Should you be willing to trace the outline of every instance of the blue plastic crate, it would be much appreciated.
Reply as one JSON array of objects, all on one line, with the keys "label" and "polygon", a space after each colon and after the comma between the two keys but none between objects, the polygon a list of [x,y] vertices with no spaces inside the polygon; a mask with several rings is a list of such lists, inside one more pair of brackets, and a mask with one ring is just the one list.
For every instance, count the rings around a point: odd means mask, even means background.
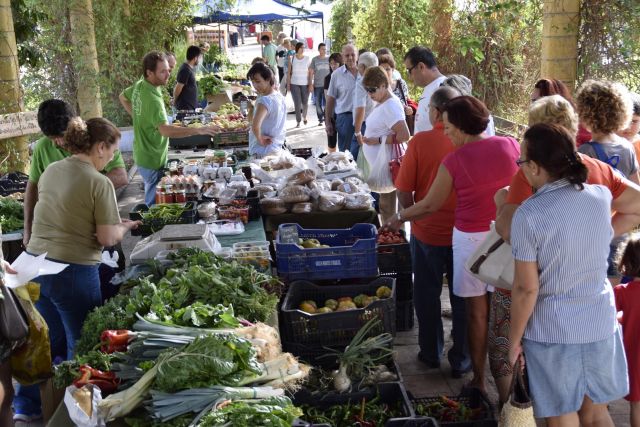
[{"label": "blue plastic crate", "polygon": [[[376,244],[377,232],[374,224],[357,224],[349,229],[304,229],[297,224],[280,224],[275,245],[278,275],[287,280],[296,280],[300,279],[313,280],[369,277],[377,275],[377,255]],[[282,230],[287,227],[296,227],[299,239],[316,239],[322,244],[330,246],[330,248],[319,248],[305,249],[293,243],[281,243]]]}]

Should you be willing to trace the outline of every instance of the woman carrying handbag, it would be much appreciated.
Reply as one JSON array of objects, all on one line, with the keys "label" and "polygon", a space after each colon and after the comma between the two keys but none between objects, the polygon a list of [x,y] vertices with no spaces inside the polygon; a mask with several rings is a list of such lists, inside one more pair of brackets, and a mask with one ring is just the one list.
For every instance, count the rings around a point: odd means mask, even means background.
[{"label": "woman carrying handbag", "polygon": [[[404,152],[405,142],[409,140],[410,136],[405,120],[404,108],[398,98],[390,92],[388,77],[382,68],[376,66],[370,68],[365,72],[362,83],[371,99],[377,103],[367,118],[367,122],[362,149],[370,168],[370,172],[368,182],[372,190],[380,193],[379,209],[383,224],[391,219],[397,212],[397,197],[395,188],[393,184],[392,166],[395,162]],[[393,169],[399,170],[399,161]]]}]

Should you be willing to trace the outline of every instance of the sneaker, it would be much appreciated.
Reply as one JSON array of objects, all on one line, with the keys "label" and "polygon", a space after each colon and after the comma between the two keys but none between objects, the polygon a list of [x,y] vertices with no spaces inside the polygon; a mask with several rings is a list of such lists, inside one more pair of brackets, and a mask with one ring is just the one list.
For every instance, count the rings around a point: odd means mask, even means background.
[{"label": "sneaker", "polygon": [[20,422],[29,423],[38,420],[42,418],[42,413],[38,413],[40,414],[34,414],[30,415],[24,414],[14,414],[13,418],[14,422]]}]

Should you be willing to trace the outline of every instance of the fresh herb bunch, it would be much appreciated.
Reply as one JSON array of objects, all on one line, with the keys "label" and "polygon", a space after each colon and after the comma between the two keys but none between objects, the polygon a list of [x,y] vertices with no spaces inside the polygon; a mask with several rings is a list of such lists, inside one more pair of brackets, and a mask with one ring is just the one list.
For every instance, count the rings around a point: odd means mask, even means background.
[{"label": "fresh herb bunch", "polygon": [[212,74],[207,74],[201,78],[198,82],[198,87],[200,91],[203,95],[215,95],[225,90],[226,86],[223,81]]},{"label": "fresh herb bunch", "polygon": [[93,368],[103,371],[111,371],[111,363],[115,356],[111,354],[107,354],[96,350],[93,350],[83,355],[77,355],[74,359],[68,360],[54,366],[54,385],[58,388],[65,388],[71,384],[79,375],[79,369],[81,365],[88,365]]},{"label": "fresh herb bunch", "polygon": [[271,426],[276,427],[290,427],[297,417],[301,416],[302,412],[299,408],[295,407],[289,398],[283,396],[260,400],[247,400],[235,401],[219,409],[217,409],[204,416],[200,421],[197,427],[213,427],[227,425],[231,425],[235,427]]},{"label": "fresh herb bunch", "polygon": [[23,204],[11,198],[0,198],[0,226],[3,233],[7,233],[22,229],[24,227]]}]

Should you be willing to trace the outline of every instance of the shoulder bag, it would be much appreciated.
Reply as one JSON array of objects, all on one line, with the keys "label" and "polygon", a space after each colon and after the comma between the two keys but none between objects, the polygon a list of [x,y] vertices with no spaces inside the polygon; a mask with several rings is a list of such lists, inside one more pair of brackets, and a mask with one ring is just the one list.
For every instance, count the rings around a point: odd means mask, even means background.
[{"label": "shoulder bag", "polygon": [[391,178],[394,184],[395,184],[397,177],[399,173],[402,162],[404,155],[404,150],[400,144],[395,142],[395,136],[392,141],[392,156],[389,162],[389,169],[391,174]]},{"label": "shoulder bag", "polygon": [[26,338],[29,334],[29,327],[28,318],[26,313],[18,298],[14,293],[12,289],[4,285],[4,283],[0,283],[0,289],[2,296],[0,299],[0,337],[8,341],[18,341]]},{"label": "shoulder bag", "polygon": [[495,223],[492,223],[490,230],[485,239],[477,248],[469,258],[465,264],[465,268],[471,275],[488,284],[503,289],[509,290],[513,287],[514,273],[514,260],[511,245],[502,239],[502,238],[495,230]]}]

